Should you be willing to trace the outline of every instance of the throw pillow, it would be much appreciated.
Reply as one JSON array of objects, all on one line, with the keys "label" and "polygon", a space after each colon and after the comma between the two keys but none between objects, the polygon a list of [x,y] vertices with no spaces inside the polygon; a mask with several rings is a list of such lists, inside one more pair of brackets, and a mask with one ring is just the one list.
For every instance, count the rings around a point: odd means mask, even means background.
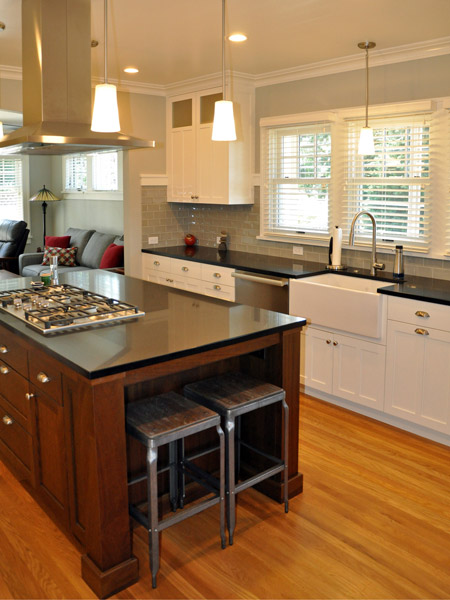
[{"label": "throw pillow", "polygon": [[118,267],[123,265],[124,251],[124,246],[111,243],[106,249],[101,259],[99,268],[111,268]]},{"label": "throw pillow", "polygon": [[58,265],[72,267],[76,266],[75,256],[76,258],[77,247],[63,248],[55,247],[51,247],[45,246],[44,252],[44,256],[43,260],[42,265],[47,265],[51,263],[50,258],[54,256],[58,256]]},{"label": "throw pillow", "polygon": [[45,236],[45,246],[49,247],[68,248],[70,245],[70,235],[65,235],[67,236]]}]

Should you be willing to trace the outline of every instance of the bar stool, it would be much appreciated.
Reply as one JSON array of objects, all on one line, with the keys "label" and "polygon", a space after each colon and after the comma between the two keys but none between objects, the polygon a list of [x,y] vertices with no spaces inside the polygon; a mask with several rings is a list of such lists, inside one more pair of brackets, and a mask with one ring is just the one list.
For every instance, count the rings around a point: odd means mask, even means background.
[{"label": "bar stool", "polygon": [[[219,413],[222,418],[222,426],[225,432],[225,445],[226,463],[225,470],[227,505],[227,521],[230,545],[232,546],[236,519],[235,514],[236,494],[278,473],[284,472],[284,499],[285,513],[289,510],[288,495],[288,406],[285,400],[285,394],[284,390],[274,385],[256,379],[241,373],[230,373],[211,378],[186,385],[183,390],[185,396]],[[241,415],[272,404],[280,401],[283,407],[284,421],[283,429],[284,445],[284,460],[268,454],[262,449],[258,449],[243,441],[240,434],[240,419]],[[239,483],[236,482],[236,474],[239,476],[241,447],[246,447],[267,459],[274,465]]]},{"label": "bar stool", "polygon": [[[159,532],[220,502],[220,533],[222,548],[226,546],[225,529],[225,512],[224,495],[225,489],[224,466],[225,462],[224,435],[220,425],[220,418],[218,414],[174,392],[164,394],[131,403],[126,408],[126,431],[147,447],[147,474],[128,480],[128,486],[147,480],[147,514],[143,513],[136,505],[129,504],[130,515],[147,528],[149,535],[149,555],[152,578],[152,587],[156,589],[156,578],[159,567]],[[203,431],[215,427],[219,436],[219,445],[199,453],[195,457],[185,458],[184,453],[184,439],[193,434]],[[170,500],[174,513],[160,520],[158,513],[158,473],[169,470],[169,490]],[[213,495],[190,506],[184,507],[184,478],[186,474]],[[192,460],[218,449],[220,453],[220,472],[218,478],[203,470]],[[169,466],[157,470],[158,449],[166,443],[169,447]]]}]

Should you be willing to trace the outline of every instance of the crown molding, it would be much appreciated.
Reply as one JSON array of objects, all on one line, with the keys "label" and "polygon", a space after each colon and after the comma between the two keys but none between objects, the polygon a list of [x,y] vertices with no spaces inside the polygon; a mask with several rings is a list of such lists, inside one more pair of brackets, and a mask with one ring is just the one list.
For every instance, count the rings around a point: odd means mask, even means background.
[{"label": "crown molding", "polygon": [[[312,63],[305,65],[258,75],[253,77],[255,87],[260,87],[282,83],[340,73],[364,68],[363,54],[359,53],[345,57]],[[450,36],[381,50],[372,50],[370,54],[370,64],[371,68],[384,65],[423,59],[450,54]]]},{"label": "crown molding", "polygon": [[[126,81],[108,78],[108,83],[116,85],[118,91],[132,93],[149,95],[166,96],[165,86],[157,84],[151,84],[147,83]],[[91,81],[92,88],[93,87],[98,84],[102,84],[104,82],[104,78],[93,77]]]}]

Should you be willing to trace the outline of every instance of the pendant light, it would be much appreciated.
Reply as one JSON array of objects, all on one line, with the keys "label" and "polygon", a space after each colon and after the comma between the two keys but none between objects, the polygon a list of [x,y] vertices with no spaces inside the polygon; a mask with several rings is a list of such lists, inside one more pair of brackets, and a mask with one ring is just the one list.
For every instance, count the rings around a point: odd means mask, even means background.
[{"label": "pendant light", "polygon": [[225,20],[226,8],[225,4],[226,0],[222,0],[222,78],[223,100],[215,102],[214,119],[212,133],[212,140],[217,141],[233,141],[237,139],[236,134],[233,107],[232,101],[226,100],[225,61]]},{"label": "pendant light", "polygon": [[107,0],[104,0],[104,83],[96,85],[91,130],[98,132],[116,132],[120,131],[120,127],[117,97],[117,90],[115,85],[107,83],[107,15],[108,13]]},{"label": "pendant light", "polygon": [[358,48],[366,50],[366,102],[365,125],[361,130],[358,151],[358,155],[371,155],[375,154],[373,134],[373,130],[368,125],[369,88],[369,68],[368,59],[369,49],[375,48],[376,42],[364,42],[358,43]]}]

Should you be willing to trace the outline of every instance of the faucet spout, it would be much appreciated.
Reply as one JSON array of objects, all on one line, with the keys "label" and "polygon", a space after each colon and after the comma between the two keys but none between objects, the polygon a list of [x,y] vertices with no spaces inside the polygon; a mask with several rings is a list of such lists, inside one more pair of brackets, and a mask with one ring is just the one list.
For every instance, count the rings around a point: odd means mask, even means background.
[{"label": "faucet spout", "polygon": [[371,255],[372,262],[371,271],[371,275],[376,275],[376,270],[382,270],[386,267],[383,263],[379,263],[377,259],[376,246],[376,222],[373,214],[367,211],[360,211],[354,216],[351,224],[349,238],[349,245],[354,246],[355,226],[356,222],[360,216],[365,215],[369,217],[372,223],[372,257]]}]

